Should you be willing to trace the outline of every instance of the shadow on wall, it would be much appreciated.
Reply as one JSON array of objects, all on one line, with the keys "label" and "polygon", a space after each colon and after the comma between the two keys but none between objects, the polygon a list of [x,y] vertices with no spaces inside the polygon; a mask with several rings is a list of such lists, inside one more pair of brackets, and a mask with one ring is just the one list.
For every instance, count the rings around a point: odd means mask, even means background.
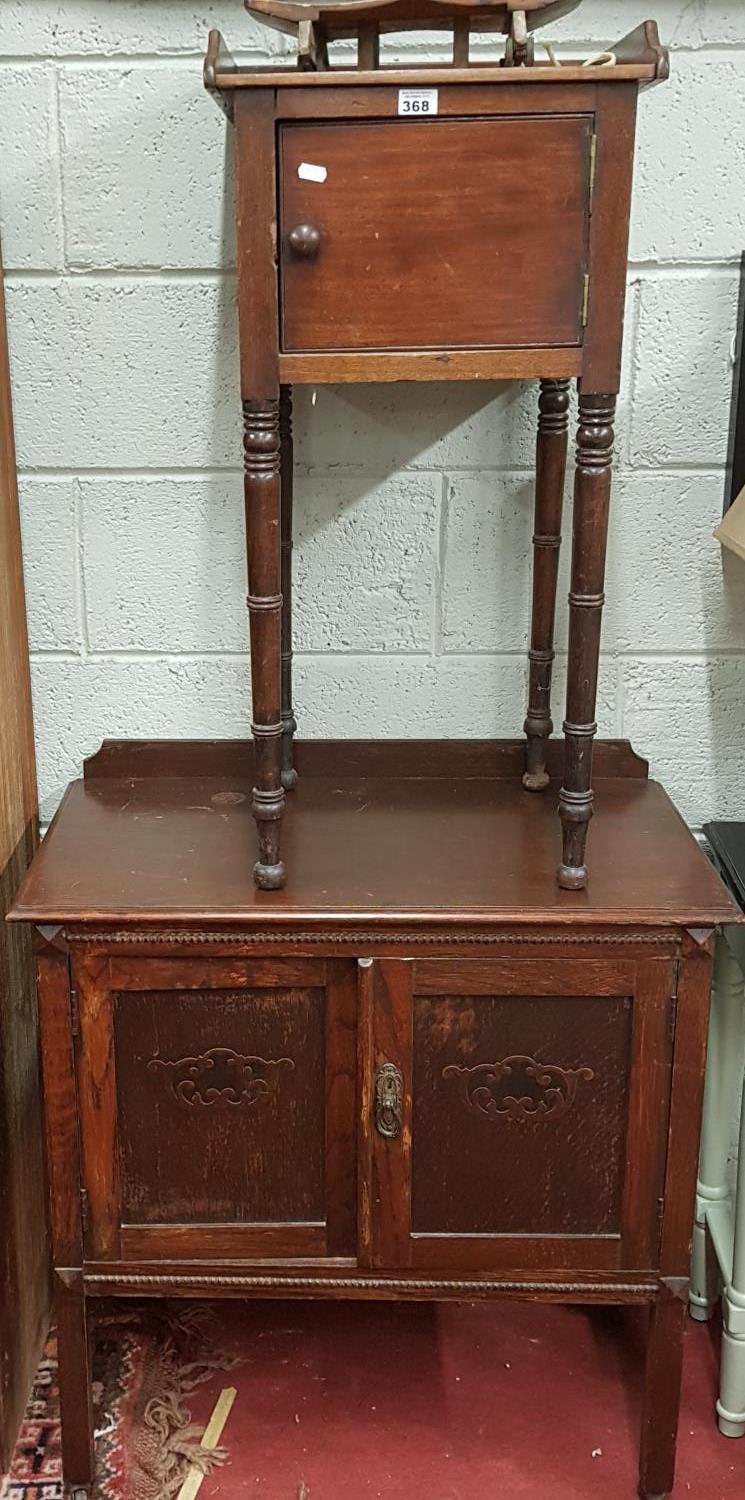
[{"label": "shadow on wall", "polygon": [[[235,191],[235,161],[232,130],[226,130],[223,147],[222,190],[219,195],[222,206],[220,230],[220,264],[226,267],[234,267],[236,258]],[[239,371],[236,302],[236,282],[233,276],[221,276],[218,281],[217,328],[231,328],[233,335],[229,343],[231,372],[234,376],[234,389],[239,390]],[[215,397],[208,408],[214,416],[210,447],[215,454],[219,453],[224,439],[224,423],[218,419],[221,396],[224,392],[226,379],[225,356],[221,340],[212,346],[214,354],[213,377]],[[236,463],[240,464],[240,447],[236,453]]]},{"label": "shadow on wall", "polygon": [[[531,466],[534,440],[534,388],[526,384],[459,382],[449,384],[409,383],[312,388],[299,386],[295,392],[296,461],[303,468],[363,470],[381,477],[408,467],[432,470],[526,468]],[[488,422],[481,416],[489,407],[492,414]]]},{"label": "shadow on wall", "polygon": [[707,703],[709,720],[711,781],[708,804],[702,810],[702,822],[714,818],[745,819],[745,562],[726,550],[712,537],[709,543],[715,554],[715,567],[706,571],[716,582],[716,594],[708,585],[706,573],[702,571],[702,582],[709,597],[709,605],[705,614],[706,639],[710,655],[707,665]]},{"label": "shadow on wall", "polygon": [[[708,759],[710,774],[701,812],[701,822],[714,818],[745,819],[745,562],[720,545],[711,533],[720,522],[722,505],[720,493],[706,509],[706,548],[700,563],[699,574],[704,645],[708,654],[704,700],[708,714]],[[733,276],[724,344],[728,356],[722,401],[723,425],[716,442],[721,446],[721,464],[728,464],[731,420],[730,394],[738,349],[738,283]],[[742,334],[742,302],[745,292],[741,277],[739,318],[740,338]]]}]

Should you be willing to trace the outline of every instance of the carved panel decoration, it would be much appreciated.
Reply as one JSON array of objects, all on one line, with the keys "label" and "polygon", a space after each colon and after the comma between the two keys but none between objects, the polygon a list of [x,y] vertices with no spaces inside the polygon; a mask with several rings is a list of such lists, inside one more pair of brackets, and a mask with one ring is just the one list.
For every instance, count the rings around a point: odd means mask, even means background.
[{"label": "carved panel decoration", "polygon": [[595,1075],[591,1068],[566,1069],[544,1064],[531,1057],[515,1055],[498,1062],[481,1064],[468,1068],[450,1064],[443,1069],[442,1076],[457,1083],[462,1100],[469,1109],[491,1118],[504,1118],[520,1122],[551,1118],[556,1121],[568,1110],[574,1101],[579,1081],[592,1081]]},{"label": "carved panel decoration", "polygon": [[[536,934],[528,931],[508,932],[490,932],[482,928],[467,929],[456,927],[419,932],[386,928],[384,932],[360,928],[307,931],[268,931],[231,928],[217,931],[193,929],[79,929],[70,927],[65,929],[65,941],[72,944],[138,947],[146,946],[189,947],[214,946],[229,948],[249,946],[266,947],[327,946],[366,947],[375,944],[414,946],[446,946],[451,949],[464,944],[486,947],[514,946],[585,947],[597,946],[599,939],[596,933],[568,933],[563,930],[550,934]],[[652,932],[635,931],[618,933],[607,929],[602,936],[603,945],[615,946],[664,946],[679,952],[680,938],[673,930]]]},{"label": "carved panel decoration", "polygon": [[188,1108],[201,1106],[238,1107],[258,1104],[277,1093],[281,1070],[295,1068],[294,1062],[286,1057],[270,1060],[240,1054],[229,1048],[213,1047],[199,1057],[187,1057],[170,1061],[155,1056],[147,1063],[148,1071],[166,1074],[169,1087],[177,1103]]}]

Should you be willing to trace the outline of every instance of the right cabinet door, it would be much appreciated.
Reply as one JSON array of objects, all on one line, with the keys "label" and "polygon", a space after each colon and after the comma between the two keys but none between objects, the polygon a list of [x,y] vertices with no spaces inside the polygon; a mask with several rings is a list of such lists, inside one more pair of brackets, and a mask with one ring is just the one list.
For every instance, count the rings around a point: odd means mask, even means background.
[{"label": "right cabinet door", "polygon": [[507,960],[373,960],[360,964],[363,1110],[360,1185],[361,1257],[370,1266],[449,1270],[652,1269],[657,1260],[667,1138],[676,966],[667,958],[624,959],[602,956],[578,959],[530,957]]}]

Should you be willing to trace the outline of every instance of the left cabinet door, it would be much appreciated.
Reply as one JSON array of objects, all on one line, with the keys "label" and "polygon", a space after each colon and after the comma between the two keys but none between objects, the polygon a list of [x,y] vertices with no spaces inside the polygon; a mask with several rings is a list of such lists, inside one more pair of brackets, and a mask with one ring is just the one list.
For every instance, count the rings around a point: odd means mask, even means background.
[{"label": "left cabinet door", "polygon": [[73,962],[79,1014],[78,1073],[87,1261],[312,1258],[354,1255],[356,1242],[355,1068],[356,1029],[356,965],[312,959],[132,957],[83,950]]}]

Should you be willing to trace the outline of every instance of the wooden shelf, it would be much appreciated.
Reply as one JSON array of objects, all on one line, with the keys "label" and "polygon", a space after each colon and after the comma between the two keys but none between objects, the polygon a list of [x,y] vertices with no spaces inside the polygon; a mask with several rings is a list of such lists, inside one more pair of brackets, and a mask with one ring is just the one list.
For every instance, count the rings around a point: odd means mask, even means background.
[{"label": "wooden shelf", "polygon": [[311,70],[290,66],[248,66],[236,61],[228,49],[220,32],[214,29],[210,34],[204,68],[205,85],[211,93],[219,95],[241,89],[327,86],[331,83],[344,87],[440,85],[479,82],[503,86],[512,83],[523,85],[588,83],[601,77],[603,83],[627,83],[633,81],[646,86],[669,78],[669,51],[661,45],[656,23],[647,21],[609,49],[615,58],[614,65],[590,66],[570,60],[553,65],[505,66],[498,62],[457,65],[429,64],[380,66],[371,68],[336,66]]}]

